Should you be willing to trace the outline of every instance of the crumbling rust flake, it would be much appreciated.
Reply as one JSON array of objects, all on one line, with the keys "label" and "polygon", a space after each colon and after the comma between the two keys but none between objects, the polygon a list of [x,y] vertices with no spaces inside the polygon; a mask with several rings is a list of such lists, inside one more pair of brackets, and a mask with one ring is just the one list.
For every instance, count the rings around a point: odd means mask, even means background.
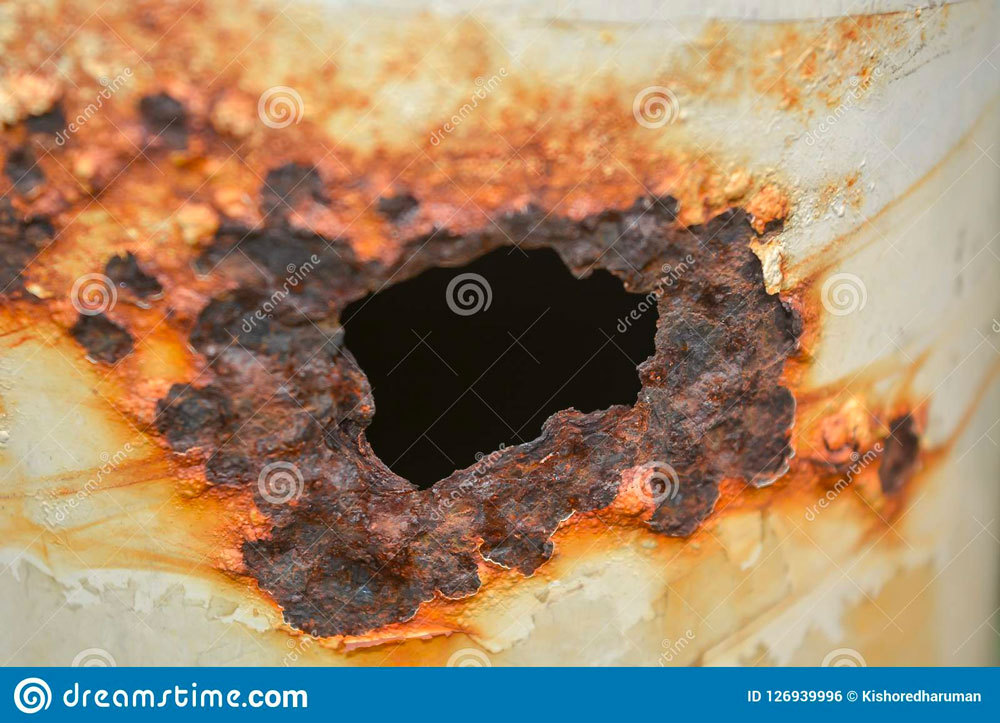
[{"label": "crumbling rust flake", "polygon": [[47,219],[30,217],[18,211],[8,198],[0,198],[0,296],[14,296],[23,292],[23,271],[31,262],[54,234],[54,229]]},{"label": "crumbling rust flake", "polygon": [[135,255],[131,251],[121,255],[112,257],[106,264],[105,273],[112,282],[140,301],[156,298],[162,293],[162,287],[155,277],[147,273],[141,268]]},{"label": "crumbling rust flake", "polygon": [[31,148],[27,146],[22,146],[11,151],[8,155],[4,164],[4,172],[13,185],[15,191],[23,195],[28,195],[44,184],[45,177]]},{"label": "crumbling rust flake", "polygon": [[88,357],[96,361],[113,364],[119,361],[133,349],[133,339],[129,332],[106,317],[103,313],[91,315],[80,314],[77,321],[70,330],[71,335],[82,346],[86,349]]},{"label": "crumbling rust flake", "polygon": [[920,440],[915,423],[911,415],[907,414],[891,421],[889,428],[889,434],[884,443],[884,448],[878,474],[882,490],[886,494],[895,494],[904,488],[918,467],[919,459],[919,444]]},{"label": "crumbling rust flake", "polygon": [[[269,537],[244,543],[245,567],[282,607],[289,623],[318,635],[359,634],[413,617],[420,604],[439,595],[457,599],[477,592],[482,560],[530,575],[553,554],[551,535],[572,514],[601,510],[613,503],[625,472],[649,463],[669,465],[678,475],[678,489],[658,503],[649,522],[653,529],[672,536],[690,535],[713,510],[723,478],[764,486],[786,469],[795,403],[781,381],[785,360],[795,351],[800,328],[795,311],[763,289],[760,263],[747,246],[754,233],[746,213],[731,210],[698,227],[684,228],[676,221],[674,199],[642,199],[626,211],[609,210],[575,222],[531,208],[461,237],[441,231],[409,240],[397,264],[360,263],[345,243],[289,228],[281,213],[292,192],[316,198],[310,167],[296,165],[270,174],[260,196],[270,223],[264,228],[221,227],[198,263],[202,270],[235,279],[238,287],[215,297],[201,312],[189,340],[210,362],[213,382],[175,386],[158,406],[158,427],[176,451],[200,455],[210,483],[249,489],[273,525]],[[511,240],[527,248],[552,247],[576,274],[596,265],[620,277],[631,291],[654,294],[659,312],[654,355],[639,366],[642,387],[636,404],[586,414],[568,409],[550,417],[537,440],[502,450],[422,491],[394,474],[374,455],[364,436],[374,412],[370,384],[343,343],[338,314],[351,302],[389,282],[408,278],[431,266],[463,264]],[[290,269],[311,268],[272,312],[260,314]],[[382,204],[381,211],[393,217],[410,211],[413,202]],[[681,269],[667,288],[663,283],[667,269]]]},{"label": "crumbling rust flake", "polygon": [[158,93],[141,99],[139,108],[147,134],[147,140],[150,145],[176,149],[183,149],[187,146],[188,134],[186,113],[182,104],[176,99],[165,93]]}]

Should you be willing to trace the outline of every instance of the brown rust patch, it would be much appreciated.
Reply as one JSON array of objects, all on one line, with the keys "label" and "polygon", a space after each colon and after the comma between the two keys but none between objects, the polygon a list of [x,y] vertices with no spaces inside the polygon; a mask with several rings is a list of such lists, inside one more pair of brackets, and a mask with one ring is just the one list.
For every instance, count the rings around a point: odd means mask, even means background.
[{"label": "brown rust patch", "polygon": [[891,421],[889,434],[885,441],[885,448],[879,469],[879,479],[884,494],[895,494],[905,487],[918,467],[920,440],[913,417],[908,414]]},{"label": "brown rust patch", "polygon": [[21,293],[24,287],[23,271],[33,260],[54,234],[54,229],[48,219],[31,217],[20,213],[8,199],[4,198],[0,200],[0,295],[12,296]]},{"label": "brown rust patch", "polygon": [[133,252],[129,251],[122,255],[117,255],[109,259],[105,267],[105,273],[113,283],[124,290],[138,302],[144,304],[149,300],[159,297],[162,293],[162,287],[155,277],[149,274],[139,265],[138,260]]},{"label": "brown rust patch", "polygon": [[88,357],[93,360],[113,364],[121,359],[133,349],[133,340],[131,334],[101,313],[93,315],[80,315],[76,323],[70,328],[70,333],[77,342],[86,349]]},{"label": "brown rust patch", "polygon": [[[763,290],[759,263],[747,246],[753,234],[744,212],[725,213],[702,227],[685,229],[676,222],[671,199],[641,201],[625,212],[607,211],[577,222],[532,211],[495,221],[492,227],[460,236],[440,232],[408,241],[403,263],[388,265],[358,263],[344,243],[275,225],[260,231],[222,228],[200,263],[241,281],[237,290],[215,297],[198,317],[190,341],[208,359],[215,381],[207,386],[176,387],[159,405],[159,428],[178,451],[194,451],[205,461],[207,478],[216,485],[248,487],[274,526],[268,538],[244,546],[245,566],[282,605],[289,622],[322,635],[363,633],[410,617],[433,596],[464,597],[479,589],[481,559],[530,575],[552,555],[551,533],[570,515],[606,508],[615,499],[622,474],[642,465],[669,466],[678,475],[679,487],[662,495],[651,489],[651,527],[670,535],[689,535],[713,509],[722,478],[739,478],[761,487],[786,469],[794,402],[780,382],[785,358],[795,349],[798,327],[794,312]],[[423,491],[392,474],[370,449],[363,435],[374,411],[369,384],[342,343],[336,317],[346,304],[391,280],[405,278],[433,265],[458,265],[511,240],[529,248],[553,247],[576,274],[597,265],[623,278],[637,292],[654,292],[665,267],[678,267],[688,255],[696,260],[660,299],[656,354],[639,367],[643,387],[636,405],[587,414],[567,410],[550,417],[537,441],[508,449]],[[259,315],[282,275],[310,263],[313,270],[295,286],[291,302]],[[270,489],[281,473],[294,490]]]}]

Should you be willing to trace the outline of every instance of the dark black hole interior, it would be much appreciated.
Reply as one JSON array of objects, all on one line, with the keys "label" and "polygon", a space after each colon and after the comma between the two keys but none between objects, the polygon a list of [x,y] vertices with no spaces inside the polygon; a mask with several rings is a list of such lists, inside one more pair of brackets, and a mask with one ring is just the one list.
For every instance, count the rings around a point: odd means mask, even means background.
[{"label": "dark black hole interior", "polygon": [[344,313],[345,343],[371,381],[377,411],[366,435],[375,452],[395,473],[424,488],[499,448],[529,441],[539,436],[543,422],[555,411],[571,408],[588,413],[617,404],[634,404],[640,387],[636,366],[654,352],[655,308],[639,313],[643,295],[626,293],[621,281],[602,269],[578,280],[551,249],[528,251],[505,246],[461,268],[434,268],[348,306]]}]

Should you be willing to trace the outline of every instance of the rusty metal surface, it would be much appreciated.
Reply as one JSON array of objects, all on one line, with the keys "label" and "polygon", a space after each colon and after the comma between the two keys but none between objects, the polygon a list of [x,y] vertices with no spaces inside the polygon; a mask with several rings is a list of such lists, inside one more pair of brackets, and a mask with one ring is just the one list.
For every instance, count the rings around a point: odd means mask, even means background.
[{"label": "rusty metal surface", "polygon": [[[352,264],[346,248],[327,250],[328,238],[296,235],[280,225],[256,234],[244,229],[222,232],[206,256],[229,255],[236,242],[243,251],[233,262],[270,271],[274,278],[317,257],[316,270],[296,288],[296,304],[247,330],[242,324],[268,297],[267,277],[213,299],[199,315],[191,335],[192,345],[207,358],[216,381],[205,387],[176,385],[158,407],[158,426],[178,451],[204,453],[209,482],[250,488],[273,526],[267,538],[243,546],[247,568],[282,605],[291,623],[321,635],[358,634],[412,617],[420,604],[439,594],[455,599],[474,594],[479,587],[478,566],[481,560],[530,575],[552,555],[551,533],[569,516],[604,509],[616,498],[625,470],[649,464],[675,469],[679,487],[649,492],[652,528],[673,535],[689,535],[714,508],[721,478],[766,485],[786,469],[794,402],[780,381],[785,359],[795,348],[797,322],[791,310],[763,290],[759,262],[746,245],[753,233],[743,213],[725,213],[702,227],[680,228],[672,212],[674,200],[642,201],[626,212],[607,212],[575,223],[529,212],[501,221],[495,228],[458,237],[440,232],[405,242],[402,266]],[[637,405],[588,414],[565,410],[549,418],[539,439],[501,452],[422,491],[391,473],[372,452],[363,435],[375,411],[369,383],[336,333],[339,311],[366,292],[434,265],[456,265],[510,240],[529,248],[551,246],[577,273],[596,265],[622,276],[630,288],[660,296],[656,353],[638,368],[643,384]],[[285,484],[304,484],[304,493],[291,506],[258,482],[262,470],[277,463],[295,465]],[[667,295],[662,286],[662,269],[680,266],[686,257],[696,259]]]},{"label": "rusty metal surface", "polygon": [[[863,429],[843,423],[849,414],[825,398],[810,398],[810,423],[797,430],[795,387],[822,312],[816,299],[798,290],[769,295],[759,259],[750,246],[768,244],[791,209],[780,183],[697,151],[653,149],[635,127],[630,90],[615,86],[585,99],[526,83],[511,93],[528,112],[490,118],[497,135],[457,132],[441,141],[434,122],[417,149],[388,143],[363,150],[333,143],[319,112],[292,123],[260,121],[257,89],[241,70],[218,60],[270,22],[269,10],[251,11],[215,49],[202,48],[203,24],[220,25],[211,7],[197,2],[179,19],[158,4],[137,2],[88,24],[83,9],[62,8],[68,18],[98,36],[125,36],[150,48],[101,111],[66,133],[67,122],[118,76],[129,49],[87,57],[77,48],[61,73],[7,74],[0,212],[0,285],[7,314],[24,328],[34,316],[51,320],[79,345],[80,358],[98,364],[119,413],[158,447],[177,483],[180,511],[220,499],[227,514],[196,534],[219,535],[217,570],[271,595],[289,624],[318,636],[358,636],[413,619],[422,605],[469,598],[490,578],[510,570],[529,577],[551,558],[553,533],[567,524],[643,525],[670,537],[692,535],[722,499],[781,480],[769,493],[830,482],[887,437],[878,474],[885,495],[904,493],[919,454],[920,413],[905,407],[877,411]],[[370,385],[342,341],[339,316],[347,304],[376,289],[434,266],[462,264],[512,241],[529,248],[553,248],[573,271],[605,267],[638,293],[662,291],[662,268],[695,259],[667,294],[657,293],[656,353],[638,368],[643,387],[636,405],[586,414],[566,410],[550,417],[539,439],[503,451],[422,491],[391,473],[366,444],[364,432],[374,413]],[[321,66],[299,86],[318,107],[350,106],[357,115],[372,102],[341,83],[335,69]],[[808,55],[794,73],[758,81],[786,107],[796,107],[816,68]],[[76,285],[83,274],[104,274],[117,301],[81,311]],[[44,20],[21,7],[21,55],[37,67],[30,43],[49,48]],[[833,23],[816,30],[847,59],[859,37],[855,26]],[[295,498],[272,500],[262,474],[292,464]],[[256,317],[289,274],[308,265],[289,302]],[[664,496],[651,486],[666,467],[676,473],[677,487]],[[467,81],[495,73],[481,62],[469,62]],[[784,52],[792,59],[805,41],[789,33]],[[836,96],[842,76],[825,77],[822,92]],[[725,65],[727,45],[719,41],[711,65]],[[562,105],[574,108],[559,124],[548,122]],[[860,58],[854,72],[869,73],[871,58]],[[474,39],[456,43],[474,60]]]}]

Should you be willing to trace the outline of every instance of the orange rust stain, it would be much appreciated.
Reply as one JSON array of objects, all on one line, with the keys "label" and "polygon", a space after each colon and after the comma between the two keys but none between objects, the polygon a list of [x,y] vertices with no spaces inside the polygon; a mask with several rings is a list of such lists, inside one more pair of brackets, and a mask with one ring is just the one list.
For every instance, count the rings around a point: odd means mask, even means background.
[{"label": "orange rust stain", "polygon": [[767,225],[774,221],[783,221],[789,213],[789,202],[787,196],[774,185],[766,185],[750,198],[745,207],[752,217],[752,225],[758,233],[763,233]]}]

